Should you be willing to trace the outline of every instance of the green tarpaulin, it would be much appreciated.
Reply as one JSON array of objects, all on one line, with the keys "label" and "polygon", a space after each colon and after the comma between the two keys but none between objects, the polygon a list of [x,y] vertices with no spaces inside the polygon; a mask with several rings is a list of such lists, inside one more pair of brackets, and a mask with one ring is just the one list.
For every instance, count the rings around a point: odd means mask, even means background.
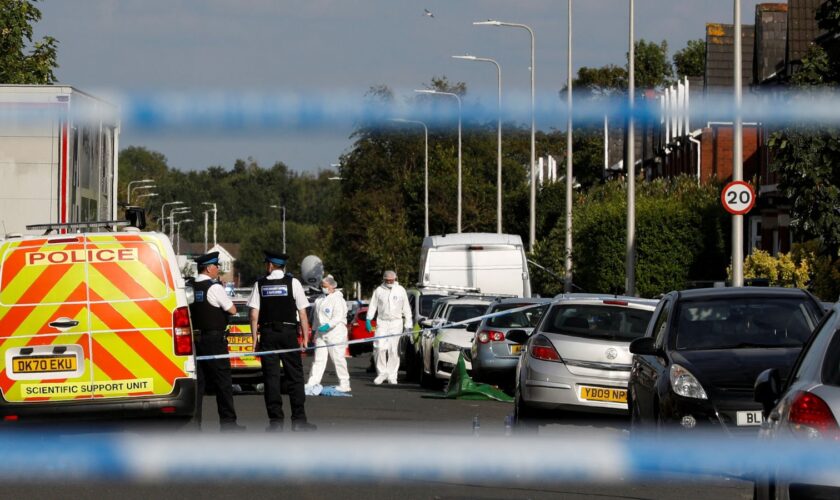
[{"label": "green tarpaulin", "polygon": [[512,402],[513,398],[494,386],[476,382],[471,378],[467,372],[462,354],[461,354],[453,371],[447,386],[442,394],[434,394],[424,395],[423,397],[447,399],[486,400],[496,400],[504,402]]}]

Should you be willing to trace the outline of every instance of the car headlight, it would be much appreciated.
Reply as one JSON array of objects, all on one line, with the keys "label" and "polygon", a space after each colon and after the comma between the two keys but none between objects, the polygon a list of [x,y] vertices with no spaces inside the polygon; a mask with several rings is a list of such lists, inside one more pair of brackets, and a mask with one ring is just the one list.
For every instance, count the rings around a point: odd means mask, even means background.
[{"label": "car headlight", "polygon": [[449,352],[460,351],[461,347],[450,343],[444,342],[440,342],[438,347],[438,351],[441,352]]},{"label": "car headlight", "polygon": [[689,398],[702,399],[709,399],[702,386],[695,377],[685,368],[677,364],[673,364],[670,368],[670,381],[672,389],[678,395]]}]

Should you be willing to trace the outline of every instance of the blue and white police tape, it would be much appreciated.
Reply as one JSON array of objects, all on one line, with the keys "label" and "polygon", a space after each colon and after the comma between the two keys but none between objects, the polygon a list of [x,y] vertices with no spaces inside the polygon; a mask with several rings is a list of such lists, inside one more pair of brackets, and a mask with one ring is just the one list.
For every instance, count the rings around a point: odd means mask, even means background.
[{"label": "blue and white police tape", "polygon": [[[309,351],[321,348],[327,348],[337,346],[347,346],[351,345],[375,342],[382,339],[397,337],[413,334],[414,330],[403,330],[402,332],[394,334],[382,335],[362,339],[350,340],[336,343],[312,346],[265,351],[249,352],[237,352],[215,355],[209,355],[195,356],[197,361],[217,359],[226,359],[251,356],[256,357],[288,353]],[[422,332],[432,332],[443,329],[456,327],[480,321],[489,318],[494,318],[511,314],[543,306],[543,304],[534,304],[479,316],[456,322],[451,322],[439,325],[434,327],[423,329]]]},{"label": "blue and white police tape", "polygon": [[[5,432],[0,435],[0,456],[3,460],[0,477],[3,481],[63,481],[115,480],[168,482],[177,480],[241,482],[262,481],[392,481],[443,480],[456,482],[479,481],[494,484],[592,482],[686,478],[709,480],[724,478],[751,479],[771,471],[778,479],[840,486],[840,454],[834,441],[801,440],[765,442],[750,438],[731,438],[716,434],[692,438],[660,436],[649,439],[628,439],[622,435],[577,430],[556,435],[474,436],[440,433],[377,432],[368,434],[325,432],[303,435],[288,434],[279,436],[245,432],[235,435],[204,435],[196,433],[115,433]],[[278,445],[295,453],[278,453]]]}]

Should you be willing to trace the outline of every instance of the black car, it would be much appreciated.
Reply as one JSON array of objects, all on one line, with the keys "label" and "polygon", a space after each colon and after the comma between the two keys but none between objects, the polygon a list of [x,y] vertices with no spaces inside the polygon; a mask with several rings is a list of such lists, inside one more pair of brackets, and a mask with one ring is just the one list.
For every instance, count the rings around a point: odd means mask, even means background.
[{"label": "black car", "polygon": [[727,434],[757,432],[762,420],[761,405],[753,399],[753,384],[758,374],[768,368],[777,368],[782,377],[786,376],[824,311],[821,303],[809,293],[800,289],[742,287],[738,288],[711,288],[669,292],[659,303],[644,336],[633,341],[629,350],[634,354],[628,388],[628,400],[633,434],[640,431],[723,429]]}]

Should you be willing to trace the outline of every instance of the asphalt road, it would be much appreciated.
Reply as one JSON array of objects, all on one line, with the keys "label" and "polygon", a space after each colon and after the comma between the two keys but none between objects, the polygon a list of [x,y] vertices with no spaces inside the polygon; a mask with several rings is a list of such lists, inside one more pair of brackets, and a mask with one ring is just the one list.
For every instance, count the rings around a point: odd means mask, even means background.
[{"label": "asphalt road", "polygon": [[[118,498],[122,500],[154,498],[240,498],[257,497],[319,499],[324,498],[424,499],[471,498],[496,499],[520,498],[625,499],[669,499],[679,497],[703,499],[744,499],[752,497],[752,483],[731,477],[667,475],[654,480],[613,477],[595,482],[575,480],[576,475],[495,475],[528,460],[527,451],[517,447],[515,453],[481,451],[467,456],[480,471],[456,476],[390,471],[381,475],[369,472],[388,460],[384,455],[417,457],[417,464],[452,459],[444,444],[454,441],[462,444],[456,456],[475,443],[514,444],[520,435],[505,426],[506,417],[514,411],[511,403],[427,398],[430,393],[415,384],[373,385],[373,375],[366,372],[370,355],[349,359],[353,397],[307,397],[306,407],[309,420],[318,426],[318,431],[304,436],[298,433],[267,434],[267,420],[262,395],[253,391],[236,394],[235,402],[240,424],[246,426],[246,432],[220,434],[213,396],[207,396],[204,402],[204,423],[201,431],[180,430],[176,436],[190,436],[189,444],[175,450],[174,454],[218,460],[229,473],[204,473],[177,480],[151,481],[101,478],[94,482],[65,478],[59,481],[36,481],[37,474],[4,484],[0,498],[74,498],[85,499]],[[566,417],[545,422],[531,438],[542,446],[556,446],[558,456],[548,455],[552,462],[573,463],[597,452],[598,442],[627,440],[627,419],[610,417]],[[278,455],[300,457],[304,472],[256,476],[248,474],[249,466],[225,465],[224,449],[248,460],[253,458],[236,445],[246,443],[255,450],[266,447]],[[142,442],[146,428],[103,426],[101,430],[87,430],[83,432],[122,433]],[[565,438],[592,436],[592,446],[569,450]],[[327,385],[338,383],[329,364],[323,383]],[[348,458],[330,456],[333,440]],[[343,466],[356,466],[361,475],[340,472]],[[481,474],[481,465],[487,463],[487,476]],[[148,435],[150,446],[155,446],[152,433]],[[306,373],[312,359],[305,359]],[[610,468],[608,456],[603,468]],[[480,428],[473,429],[476,417]],[[322,460],[314,452],[324,453]]]}]

